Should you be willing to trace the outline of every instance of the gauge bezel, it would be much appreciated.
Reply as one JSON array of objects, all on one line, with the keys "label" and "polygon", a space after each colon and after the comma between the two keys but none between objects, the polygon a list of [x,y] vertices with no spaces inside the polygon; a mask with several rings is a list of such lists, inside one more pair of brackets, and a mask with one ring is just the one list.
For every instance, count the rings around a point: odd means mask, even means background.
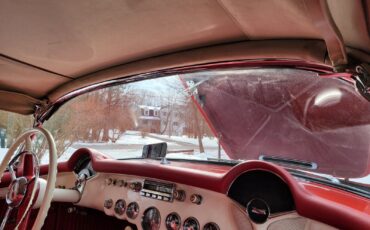
[{"label": "gauge bezel", "polygon": [[[126,203],[124,199],[119,199],[115,202],[114,206],[114,210],[115,214],[121,216],[126,212],[126,207],[127,209]],[[118,213],[117,209],[118,211],[117,204],[120,202],[122,201],[123,203],[123,208],[120,209]]]},{"label": "gauge bezel", "polygon": [[212,226],[216,227],[217,230],[220,230],[220,227],[214,222],[210,222],[206,223],[203,227],[203,230],[205,230],[205,227],[208,225],[214,225]]},{"label": "gauge bezel", "polygon": [[167,215],[165,221],[165,225],[167,230],[173,230],[170,228],[168,228],[167,224],[167,220],[169,216],[173,215],[177,217],[179,221],[179,228],[177,230],[181,229],[182,225],[181,218],[179,214],[175,212],[171,212],[171,213]]},{"label": "gauge bezel", "polygon": [[[260,198],[254,198],[250,200],[246,206],[246,211],[250,220],[257,224],[262,224],[266,222],[269,218],[271,213],[270,208],[267,202],[264,200]],[[251,205],[253,201],[262,201],[262,203],[264,203],[266,207],[266,211],[267,213],[265,219],[262,221],[256,221],[256,220],[253,216],[252,218],[248,210],[250,205]]]},{"label": "gauge bezel", "polygon": [[[126,210],[126,214],[128,218],[132,219],[136,219],[140,212],[140,207],[138,203],[136,202],[131,202],[127,205]],[[129,208],[131,205],[135,205],[137,207],[138,211],[136,215],[134,216],[132,216],[128,213],[131,213],[129,212]]]},{"label": "gauge bezel", "polygon": [[184,230],[185,223],[190,219],[194,220],[196,223],[199,230],[201,229],[200,226],[199,222],[196,218],[191,216],[191,217],[186,218],[183,223],[182,227]]},{"label": "gauge bezel", "polygon": [[143,213],[142,216],[141,221],[141,225],[144,230],[143,221],[145,216],[148,211],[148,210],[152,209],[156,209],[158,211],[159,219],[159,227],[158,229],[162,228],[161,227],[161,220],[162,220],[160,211],[159,210],[159,209],[154,206],[149,206],[151,207],[146,208]]}]

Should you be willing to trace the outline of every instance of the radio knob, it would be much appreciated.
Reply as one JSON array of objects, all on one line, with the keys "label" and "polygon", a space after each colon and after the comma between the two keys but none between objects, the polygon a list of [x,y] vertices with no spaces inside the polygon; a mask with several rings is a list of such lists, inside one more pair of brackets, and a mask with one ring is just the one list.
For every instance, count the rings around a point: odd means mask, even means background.
[{"label": "radio knob", "polygon": [[125,183],[124,180],[119,180],[116,182],[117,186],[122,187],[126,184]]},{"label": "radio knob", "polygon": [[184,201],[186,196],[185,193],[185,191],[183,190],[176,190],[173,195],[176,200],[180,201]]},{"label": "radio knob", "polygon": [[142,186],[140,182],[132,182],[131,184],[130,182],[129,188],[134,191],[136,192],[140,191]]},{"label": "radio knob", "polygon": [[202,201],[202,196],[198,194],[192,194],[190,198],[190,201],[195,204],[200,205]]}]

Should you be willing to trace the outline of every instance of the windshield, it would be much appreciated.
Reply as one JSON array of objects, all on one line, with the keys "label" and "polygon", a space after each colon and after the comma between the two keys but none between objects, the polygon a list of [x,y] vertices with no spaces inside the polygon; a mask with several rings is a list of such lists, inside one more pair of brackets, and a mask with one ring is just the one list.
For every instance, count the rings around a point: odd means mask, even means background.
[{"label": "windshield", "polygon": [[196,159],[221,159],[240,160],[261,159],[261,156],[274,157],[313,163],[316,167],[308,170],[344,178],[360,178],[369,175],[370,104],[355,91],[352,84],[342,80],[321,78],[315,72],[293,69],[268,68],[266,69],[235,69],[204,71],[175,75],[114,86],[84,94],[75,98],[64,105],[45,123],[45,127],[52,131],[57,143],[60,160],[66,160],[78,148],[89,147],[118,159],[142,157],[143,145],[164,142],[168,143],[167,158]]}]

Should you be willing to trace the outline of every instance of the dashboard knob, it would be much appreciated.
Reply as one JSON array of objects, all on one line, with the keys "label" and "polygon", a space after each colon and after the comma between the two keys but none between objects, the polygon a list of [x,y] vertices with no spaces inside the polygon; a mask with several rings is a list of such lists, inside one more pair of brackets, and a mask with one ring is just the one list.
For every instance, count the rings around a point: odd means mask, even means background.
[{"label": "dashboard knob", "polygon": [[117,186],[122,187],[125,185],[125,181],[123,180],[118,180],[116,183]]},{"label": "dashboard knob", "polygon": [[129,188],[134,191],[137,192],[141,190],[142,186],[140,182],[133,182],[129,184]]},{"label": "dashboard knob", "polygon": [[105,179],[105,181],[107,185],[111,185],[113,183],[113,179],[112,178],[109,178]]},{"label": "dashboard knob", "polygon": [[195,204],[200,205],[202,201],[202,196],[198,194],[192,194],[190,198],[190,201]]},{"label": "dashboard knob", "polygon": [[184,201],[186,196],[186,195],[184,190],[177,190],[175,191],[174,191],[173,195],[176,200],[180,201]]}]

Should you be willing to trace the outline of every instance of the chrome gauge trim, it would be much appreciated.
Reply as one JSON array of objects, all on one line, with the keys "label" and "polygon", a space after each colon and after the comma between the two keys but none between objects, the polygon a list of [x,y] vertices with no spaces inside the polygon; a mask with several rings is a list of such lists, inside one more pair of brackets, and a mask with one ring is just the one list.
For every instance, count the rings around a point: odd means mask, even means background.
[{"label": "chrome gauge trim", "polygon": [[203,230],[220,230],[219,226],[215,223],[213,222],[208,222],[210,223],[206,223],[203,228]]},{"label": "chrome gauge trim", "polygon": [[132,219],[136,219],[140,211],[140,208],[137,202],[133,202],[129,203],[126,209],[126,214],[128,218]]},{"label": "chrome gauge trim", "polygon": [[[186,219],[185,220],[183,224],[183,230],[200,230],[200,225],[198,220],[194,217],[189,217]],[[193,228],[189,228],[189,226],[185,226],[190,223],[187,223],[191,221],[192,221],[196,224],[191,226]]]},{"label": "chrome gauge trim", "polygon": [[114,208],[114,212],[118,215],[120,216],[124,214],[126,209],[126,204],[125,200],[121,199],[120,199],[116,201]]},{"label": "chrome gauge trim", "polygon": [[[246,213],[247,213],[250,220],[257,224],[262,224],[266,222],[269,219],[270,215],[270,208],[268,204],[265,200],[258,198],[254,198],[250,200],[246,206]],[[263,205],[266,207],[250,207],[251,205],[255,205],[256,202],[259,206]]]},{"label": "chrome gauge trim", "polygon": [[[150,207],[148,207],[144,212],[142,216],[141,223],[143,229],[146,230],[159,230],[161,225],[161,217],[160,212],[156,207],[152,206]],[[147,216],[148,214],[151,210],[153,210],[155,211],[157,216],[153,217],[154,216]],[[149,219],[146,219],[147,218]]]},{"label": "chrome gauge trim", "polygon": [[[168,214],[165,221],[166,229],[169,230],[179,230],[181,227],[181,217],[175,212],[171,212],[173,213]],[[173,227],[172,228],[171,223],[169,219],[171,217],[176,217],[178,221],[178,225],[177,229],[176,227]],[[173,219],[172,220],[173,222]]]}]

